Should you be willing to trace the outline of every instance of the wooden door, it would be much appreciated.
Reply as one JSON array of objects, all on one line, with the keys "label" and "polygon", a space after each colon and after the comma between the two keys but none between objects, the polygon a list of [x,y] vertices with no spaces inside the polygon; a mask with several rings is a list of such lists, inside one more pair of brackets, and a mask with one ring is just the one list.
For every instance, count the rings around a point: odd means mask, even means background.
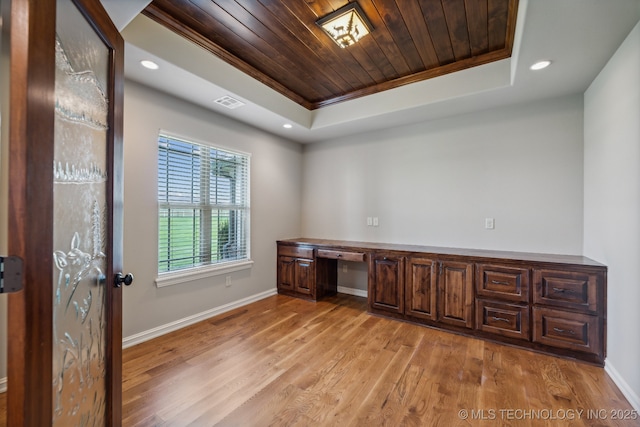
[{"label": "wooden door", "polygon": [[313,260],[305,259],[297,259],[295,269],[295,291],[301,294],[312,296],[315,300],[315,266]]},{"label": "wooden door", "polygon": [[277,270],[278,279],[277,283],[280,290],[290,291],[294,291],[295,287],[295,267],[296,259],[291,257],[280,256],[278,259],[278,272]]},{"label": "wooden door", "polygon": [[404,314],[404,258],[390,255],[383,255],[379,254],[371,256],[369,268],[369,302],[371,310],[382,310],[399,314]]},{"label": "wooden door", "polygon": [[437,297],[437,261],[427,258],[409,258],[407,262],[407,269],[405,297],[405,313],[410,316],[421,319],[436,321],[437,317],[436,305]]},{"label": "wooden door", "polygon": [[114,286],[122,264],[122,128],[123,41],[98,0],[12,0],[10,12],[10,92],[9,222],[8,251],[24,260],[23,290],[8,297],[8,426],[72,425],[121,425],[121,288]]},{"label": "wooden door", "polygon": [[439,320],[443,323],[469,328],[473,328],[473,263],[446,261],[441,261],[438,282],[439,295],[438,304],[438,310]]}]

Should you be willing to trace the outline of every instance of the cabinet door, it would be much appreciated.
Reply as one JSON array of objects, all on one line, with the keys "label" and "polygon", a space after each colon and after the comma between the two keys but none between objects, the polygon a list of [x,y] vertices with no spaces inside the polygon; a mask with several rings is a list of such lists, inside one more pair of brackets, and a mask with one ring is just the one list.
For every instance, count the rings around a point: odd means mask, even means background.
[{"label": "cabinet door", "polygon": [[315,266],[313,260],[303,259],[296,259],[295,264],[295,291],[305,295],[309,295],[315,298]]},{"label": "cabinet door", "polygon": [[369,275],[369,299],[370,309],[373,311],[377,309],[400,314],[404,313],[404,258],[400,257],[385,255],[375,255],[370,258]]},{"label": "cabinet door", "polygon": [[277,272],[278,280],[277,284],[278,290],[290,291],[294,291],[295,287],[295,258],[283,256],[279,256],[278,259],[278,270]]},{"label": "cabinet door", "polygon": [[426,258],[409,258],[407,261],[405,295],[405,313],[410,316],[416,318],[435,321],[437,317],[436,304],[437,296],[436,292],[437,274],[437,261]]},{"label": "cabinet door", "polygon": [[473,264],[460,262],[441,261],[440,266],[438,286],[439,290],[439,297],[438,306],[439,320],[443,323],[469,328],[473,328]]}]

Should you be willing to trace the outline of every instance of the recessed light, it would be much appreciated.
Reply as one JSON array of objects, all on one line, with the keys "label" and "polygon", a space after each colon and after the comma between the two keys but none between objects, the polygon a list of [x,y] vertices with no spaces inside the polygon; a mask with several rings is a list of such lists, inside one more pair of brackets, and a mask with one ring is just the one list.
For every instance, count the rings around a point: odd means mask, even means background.
[{"label": "recessed light", "polygon": [[148,69],[155,70],[157,70],[159,67],[160,66],[156,63],[152,61],[148,60],[143,60],[139,62],[141,63],[141,65]]},{"label": "recessed light", "polygon": [[541,70],[547,67],[551,64],[551,61],[549,60],[543,60],[535,63],[529,68],[532,70]]},{"label": "recessed light", "polygon": [[290,129],[293,127],[292,124],[287,123],[283,125],[283,128]]}]

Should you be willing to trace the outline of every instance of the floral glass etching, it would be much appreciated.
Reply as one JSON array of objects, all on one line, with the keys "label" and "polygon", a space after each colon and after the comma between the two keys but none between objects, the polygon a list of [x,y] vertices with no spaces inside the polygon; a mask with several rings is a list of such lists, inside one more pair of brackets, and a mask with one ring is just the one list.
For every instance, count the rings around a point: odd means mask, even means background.
[{"label": "floral glass etching", "polygon": [[106,91],[110,57],[108,49],[70,0],[59,0],[57,8],[56,51],[54,173],[54,281],[53,417],[53,426],[105,426],[106,392],[106,316],[105,303],[107,259],[107,172],[108,102]]}]

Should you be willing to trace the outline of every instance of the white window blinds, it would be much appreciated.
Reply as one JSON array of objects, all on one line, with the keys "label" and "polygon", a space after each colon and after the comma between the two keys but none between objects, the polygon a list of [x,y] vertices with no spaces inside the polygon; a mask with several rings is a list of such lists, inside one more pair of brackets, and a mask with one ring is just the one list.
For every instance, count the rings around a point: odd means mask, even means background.
[{"label": "white window blinds", "polygon": [[158,192],[159,212],[158,273],[167,272],[213,264],[249,260],[249,155],[238,153],[182,140],[161,134],[158,140]]}]

